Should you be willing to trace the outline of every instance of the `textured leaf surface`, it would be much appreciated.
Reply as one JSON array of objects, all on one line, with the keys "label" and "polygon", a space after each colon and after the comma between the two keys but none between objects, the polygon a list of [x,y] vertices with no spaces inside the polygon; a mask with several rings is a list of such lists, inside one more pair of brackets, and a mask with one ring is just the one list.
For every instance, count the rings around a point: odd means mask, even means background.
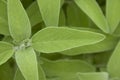
[{"label": "textured leaf surface", "polygon": [[98,43],[90,45],[83,46],[71,49],[67,50],[66,50],[60,53],[67,55],[73,55],[84,54],[95,53],[99,52],[108,51],[114,49],[114,48],[116,45],[118,41],[118,38],[111,36],[106,36],[106,38],[102,41]]},{"label": "textured leaf surface", "polygon": [[47,77],[48,75],[48,78],[52,78],[52,77],[57,79],[58,77],[58,80],[60,79],[61,80],[66,80],[67,79],[68,80],[77,79],[76,74],[78,72],[91,72],[95,71],[95,68],[91,65],[83,61],[79,60],[60,60],[54,61],[44,60],[43,64],[41,64],[46,74]]},{"label": "textured leaf surface", "polygon": [[16,42],[19,42],[24,40],[30,37],[31,33],[31,26],[27,15],[20,1],[21,0],[8,0],[8,15],[9,27],[10,33],[13,38]]},{"label": "textured leaf surface", "polygon": [[28,10],[26,10],[29,17],[30,18],[31,26],[34,26],[41,22],[42,22],[42,18],[40,13],[38,5],[36,1],[35,1],[26,9]]},{"label": "textured leaf surface", "polygon": [[75,2],[81,9],[81,11],[82,9],[84,13],[85,12],[97,26],[102,30],[107,33],[109,33],[109,28],[106,20],[100,8],[96,2],[95,0],[75,0]]},{"label": "textured leaf surface", "polygon": [[8,26],[7,15],[7,5],[5,1],[1,0],[0,1],[0,34],[9,35],[9,31],[8,28],[9,30]]},{"label": "textured leaf surface", "polygon": [[13,45],[10,44],[5,42],[0,41],[0,65],[4,63],[9,59],[11,58],[14,52]]},{"label": "textured leaf surface", "polygon": [[92,73],[78,73],[79,79],[80,80],[109,80],[108,75],[108,73],[104,72],[100,72],[96,73],[98,72],[94,72]]},{"label": "textured leaf surface", "polygon": [[120,3],[119,5],[120,1],[120,0],[107,0],[106,14],[110,28],[111,32],[114,32],[118,25],[120,21]]},{"label": "textured leaf surface", "polygon": [[117,46],[116,47],[116,48],[113,53],[108,63],[108,71],[110,74],[110,76],[115,77],[120,77],[120,41]]},{"label": "textured leaf surface", "polygon": [[39,80],[38,73],[38,67],[37,62],[36,55],[34,51],[34,50],[30,47],[25,49],[19,50],[15,53],[15,57],[17,64],[19,68],[22,73],[23,77],[24,75],[25,80]]},{"label": "textured leaf surface", "polygon": [[62,51],[76,47],[82,46],[86,45],[93,44],[97,43],[103,40],[105,37],[104,35],[97,33],[83,30],[79,30],[63,27],[59,28],[55,27],[48,27],[50,28],[46,28],[36,33],[32,38],[32,46],[33,46],[35,50],[42,52],[49,53]]},{"label": "textured leaf surface", "polygon": [[53,0],[55,1],[51,0],[37,0],[41,14],[44,21],[47,27],[48,26],[58,26],[59,18],[60,10],[61,4],[61,0]]}]

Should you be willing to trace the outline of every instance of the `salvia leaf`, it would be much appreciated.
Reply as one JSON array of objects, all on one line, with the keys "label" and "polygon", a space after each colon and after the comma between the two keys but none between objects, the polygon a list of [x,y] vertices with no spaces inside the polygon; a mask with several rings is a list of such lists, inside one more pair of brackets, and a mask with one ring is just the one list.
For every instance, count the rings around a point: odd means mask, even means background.
[{"label": "salvia leaf", "polygon": [[0,65],[2,65],[4,63],[13,56],[14,50],[13,45],[9,43],[1,41],[0,42]]},{"label": "salvia leaf", "polygon": [[107,69],[110,74],[110,76],[115,77],[120,77],[120,68],[119,70],[120,64],[120,59],[119,61],[120,57],[120,42],[119,42],[114,51],[110,58],[109,63],[108,61]]},{"label": "salvia leaf", "polygon": [[0,11],[1,9],[0,14],[0,34],[7,35],[9,35],[9,31],[7,17],[7,3],[5,1],[1,0],[0,1]]},{"label": "salvia leaf", "polygon": [[55,27],[49,27],[44,29],[43,29],[35,34],[32,38],[32,45],[35,50],[41,52],[47,53],[58,52],[66,50],[77,47],[86,45],[93,44],[97,43],[103,40],[106,37],[102,34],[89,31],[82,30],[78,30],[65,27],[59,27],[61,28]]},{"label": "salvia leaf", "polygon": [[38,5],[36,1],[34,1],[26,10],[30,20],[31,24],[31,26],[34,26],[43,21],[40,13]]},{"label": "salvia leaf", "polygon": [[31,47],[27,47],[29,48],[23,49],[16,51],[15,56],[16,61],[19,68],[21,72],[25,79],[26,80],[39,80],[38,71],[38,67],[37,62],[36,55],[34,51]]},{"label": "salvia leaf", "polygon": [[59,18],[60,10],[61,4],[61,0],[53,0],[55,1],[51,0],[37,0],[41,14],[44,21],[47,27],[48,26],[58,26]]},{"label": "salvia leaf", "polygon": [[95,67],[90,64],[89,64],[86,62],[79,60],[62,60],[52,61],[44,59],[42,64],[41,64],[46,74],[47,77],[48,75],[48,78],[53,78],[51,77],[56,78],[60,78],[60,80],[65,80],[63,79],[65,78],[69,80],[70,78],[74,79],[78,78],[75,76],[77,72],[94,72],[95,71]]},{"label": "salvia leaf", "polygon": [[114,48],[116,45],[118,41],[118,38],[108,35],[107,35],[105,39],[102,41],[95,44],[82,46],[75,48],[63,51],[62,53],[61,51],[62,54],[74,56],[73,55],[85,54],[94,53],[100,52],[107,51],[114,49]]},{"label": "salvia leaf", "polygon": [[79,80],[109,80],[109,76],[107,72],[93,72],[89,73],[78,73]]},{"label": "salvia leaf", "polygon": [[111,32],[109,30],[109,29],[107,21],[103,13],[102,12],[102,11],[95,0],[74,0],[76,4],[80,7],[82,11],[86,13],[97,26],[103,31],[107,33]]},{"label": "salvia leaf", "polygon": [[107,2],[106,7],[106,16],[109,24],[110,30],[112,33],[114,32],[118,25],[120,21],[120,3],[119,5],[120,1],[120,0],[106,0],[106,4]]},{"label": "salvia leaf", "polygon": [[20,1],[21,0],[8,0],[8,17],[9,27],[10,33],[13,38],[16,42],[20,42],[24,40],[29,38],[31,34],[31,26],[27,15]]}]

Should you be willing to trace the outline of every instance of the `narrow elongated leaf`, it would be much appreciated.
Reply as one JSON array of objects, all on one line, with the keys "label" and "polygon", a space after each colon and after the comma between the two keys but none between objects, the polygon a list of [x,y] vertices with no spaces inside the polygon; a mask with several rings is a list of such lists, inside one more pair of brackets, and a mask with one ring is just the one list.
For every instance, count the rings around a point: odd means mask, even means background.
[{"label": "narrow elongated leaf", "polygon": [[61,60],[53,61],[45,60],[44,59],[43,64],[41,64],[46,74],[46,76],[48,76],[50,78],[54,77],[55,78],[60,78],[60,80],[63,80],[66,79],[64,80],[69,79],[67,80],[77,79],[77,77],[75,76],[77,72],[91,72],[95,71],[95,68],[91,65],[83,61],[79,60]]},{"label": "narrow elongated leaf", "polygon": [[10,44],[5,42],[0,41],[0,65],[4,63],[9,59],[11,58],[14,52],[13,45]]},{"label": "narrow elongated leaf", "polygon": [[83,46],[75,48],[68,50],[66,50],[60,53],[67,55],[73,55],[84,54],[95,53],[99,52],[108,51],[114,49],[114,48],[116,45],[118,41],[118,38],[111,36],[106,36],[106,38],[102,41],[95,44]]},{"label": "narrow elongated leaf", "polygon": [[10,33],[13,38],[16,42],[19,42],[24,40],[30,37],[31,33],[31,26],[27,15],[20,1],[21,0],[8,0],[8,15],[9,27]]},{"label": "narrow elongated leaf", "polygon": [[26,9],[28,10],[26,10],[29,17],[30,18],[31,26],[34,26],[41,22],[42,22],[42,18],[40,13],[38,5],[36,1],[35,1]]},{"label": "narrow elongated leaf", "polygon": [[38,71],[38,67],[37,62],[36,55],[34,51],[31,47],[28,48],[20,50],[18,50],[15,54],[16,61],[19,68],[22,73],[23,77],[24,75],[25,80],[39,80]]},{"label": "narrow elongated leaf", "polygon": [[61,4],[61,0],[53,0],[55,1],[51,0],[37,0],[41,14],[44,21],[47,27],[48,26],[58,26],[59,19],[60,9]]},{"label": "narrow elongated leaf", "polygon": [[106,20],[100,8],[96,2],[95,0],[74,0],[77,5],[81,8],[81,11],[82,9],[84,13],[85,12],[97,26],[102,30],[107,33],[109,33],[109,28]]},{"label": "narrow elongated leaf", "polygon": [[93,72],[91,73],[78,73],[79,80],[109,80],[109,78],[108,73],[104,72]]},{"label": "narrow elongated leaf", "polygon": [[7,3],[5,1],[1,0],[0,1],[0,34],[9,35],[9,31],[7,17]]},{"label": "narrow elongated leaf", "polygon": [[110,28],[111,32],[114,32],[118,25],[120,21],[120,3],[119,5],[120,1],[120,0],[107,0],[106,14]]},{"label": "narrow elongated leaf", "polygon": [[115,77],[120,77],[120,59],[119,61],[120,57],[120,42],[119,42],[111,57],[108,63],[108,68],[107,66],[108,71],[110,74],[110,76]]},{"label": "narrow elongated leaf", "polygon": [[105,37],[104,35],[97,33],[83,30],[79,30],[63,27],[59,28],[55,27],[48,27],[50,28],[46,28],[36,33],[32,38],[32,46],[33,46],[35,50],[42,52],[47,53],[57,52],[66,50],[77,47],[86,45],[93,44],[97,43],[103,40]]},{"label": "narrow elongated leaf", "polygon": [[[46,80],[45,74],[40,64],[38,64],[38,68],[39,76],[39,80]],[[15,80],[25,80],[22,74],[19,69],[16,71],[16,73],[14,79]]]}]

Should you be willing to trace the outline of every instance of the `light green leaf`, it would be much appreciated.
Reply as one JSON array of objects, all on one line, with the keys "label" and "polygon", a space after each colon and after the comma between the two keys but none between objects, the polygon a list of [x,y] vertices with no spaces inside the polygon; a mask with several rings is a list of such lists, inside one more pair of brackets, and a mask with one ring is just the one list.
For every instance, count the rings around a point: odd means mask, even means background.
[{"label": "light green leaf", "polygon": [[120,0],[106,0],[107,2],[105,3],[107,3],[106,7],[107,5],[106,10],[106,16],[109,24],[110,30],[112,33],[114,32],[118,25],[120,21],[120,6],[119,2],[120,4]]},{"label": "light green leaf", "polygon": [[108,71],[110,74],[110,76],[115,77],[120,77],[120,41],[117,46],[116,47],[116,48],[113,53],[112,56],[111,56],[107,66]]},{"label": "light green leaf", "polygon": [[26,10],[29,17],[30,18],[31,26],[34,26],[41,22],[42,22],[42,18],[40,13],[38,5],[36,1],[34,1]]},{"label": "light green leaf", "polygon": [[25,80],[39,80],[38,71],[38,67],[37,62],[36,55],[34,51],[31,47],[27,47],[29,48],[23,49],[16,51],[15,56],[16,61],[19,68],[22,73],[23,77],[24,75]]},{"label": "light green leaf", "polygon": [[92,65],[80,60],[62,60],[52,61],[44,59],[43,62],[43,64],[41,64],[45,72],[47,77],[52,78],[52,77],[55,78],[60,78],[60,80],[62,80],[66,79],[70,80],[70,78],[74,79],[78,78],[75,76],[77,72],[91,72],[95,71],[95,67],[93,66]]},{"label": "light green leaf", "polygon": [[[39,74],[39,80],[46,80],[45,74],[40,64],[38,64],[38,68],[39,72],[38,70]],[[17,71],[16,69],[16,73],[14,79],[15,80],[25,80],[19,69]]]},{"label": "light green leaf", "polygon": [[118,38],[111,36],[107,35],[105,39],[102,41],[95,44],[88,45],[82,46],[75,48],[67,50],[66,50],[60,53],[67,55],[71,55],[74,56],[72,55],[84,54],[95,53],[99,52],[108,51],[114,49],[114,48],[116,45],[118,41]]},{"label": "light green leaf", "polygon": [[59,18],[60,10],[61,4],[61,0],[53,0],[55,1],[51,0],[37,0],[41,14],[44,21],[47,27],[48,26],[58,26]]},{"label": "light green leaf", "polygon": [[7,35],[9,35],[9,31],[7,17],[7,5],[5,1],[1,0],[0,1],[0,34]]},{"label": "light green leaf", "polygon": [[47,53],[58,52],[66,50],[77,47],[82,46],[93,44],[97,43],[101,41],[105,38],[105,36],[99,33],[91,32],[92,31],[78,30],[65,27],[49,27],[44,29],[43,29],[35,34],[32,38],[32,45],[35,50],[41,52]]},{"label": "light green leaf", "polygon": [[109,28],[107,22],[104,15],[103,14],[100,8],[95,0],[74,0],[76,4],[80,7],[82,11],[86,13],[97,26],[103,31],[107,33],[111,32],[109,30]]},{"label": "light green leaf", "polygon": [[8,15],[9,27],[10,33],[13,38],[16,42],[19,42],[29,38],[31,34],[31,26],[27,15],[20,1],[21,0],[8,0]]},{"label": "light green leaf", "polygon": [[13,45],[10,44],[6,42],[0,41],[0,65],[1,65],[7,61],[7,60],[11,58],[14,52],[14,50]]},{"label": "light green leaf", "polygon": [[91,73],[78,73],[79,80],[109,80],[109,76],[108,73],[104,72],[93,72]]}]

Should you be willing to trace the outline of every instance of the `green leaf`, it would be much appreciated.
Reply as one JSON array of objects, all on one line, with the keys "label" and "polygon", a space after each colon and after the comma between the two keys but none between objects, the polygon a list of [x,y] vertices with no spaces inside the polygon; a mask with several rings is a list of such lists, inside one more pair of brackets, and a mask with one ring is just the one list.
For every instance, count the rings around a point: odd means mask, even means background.
[{"label": "green leaf", "polygon": [[31,34],[31,26],[27,15],[20,1],[21,0],[8,0],[8,15],[9,27],[10,33],[13,38],[16,42],[19,42],[29,38]]},{"label": "green leaf", "polygon": [[48,26],[58,26],[59,18],[60,10],[61,4],[61,0],[53,0],[55,1],[51,0],[37,0],[41,14],[44,21],[47,27]]},{"label": "green leaf", "polygon": [[41,64],[45,72],[47,77],[49,78],[53,78],[51,77],[56,78],[61,78],[58,80],[65,80],[63,79],[67,80],[66,79],[70,80],[70,78],[74,79],[78,78],[75,76],[77,72],[91,72],[95,71],[95,67],[83,61],[79,60],[60,60],[52,61],[44,59],[43,60],[43,64]]},{"label": "green leaf", "polygon": [[[38,64],[39,76],[39,80],[46,80],[45,74],[40,64]],[[25,80],[19,69],[17,71],[16,69],[16,73],[14,79],[15,80]]]},{"label": "green leaf", "polygon": [[19,69],[17,69],[14,77],[14,80],[25,80]]},{"label": "green leaf", "polygon": [[73,55],[83,54],[96,53],[100,52],[107,51],[114,49],[114,48],[116,45],[118,41],[118,38],[111,36],[107,35],[105,39],[102,41],[95,44],[88,45],[82,46],[75,48],[63,51],[62,53],[61,51],[62,54],[74,56]]},{"label": "green leaf", "polygon": [[13,80],[14,74],[14,66],[12,65],[11,67],[11,60],[8,60],[7,62],[0,66],[0,80]]},{"label": "green leaf", "polygon": [[4,63],[13,56],[14,50],[13,45],[10,44],[6,42],[0,41],[0,65],[2,65]]},{"label": "green leaf", "polygon": [[108,71],[110,74],[110,76],[115,77],[120,77],[120,42],[119,42],[114,51],[110,58],[110,59],[107,66]]},{"label": "green leaf", "polygon": [[106,4],[107,2],[106,9],[106,15],[109,25],[111,32],[113,33],[117,27],[120,21],[120,3],[119,5],[120,1],[120,0],[107,0]]},{"label": "green leaf", "polygon": [[91,73],[78,73],[79,80],[109,80],[109,78],[108,75],[109,77],[108,73],[104,72],[93,72]]},{"label": "green leaf", "polygon": [[5,1],[1,0],[0,1],[0,34],[7,35],[9,35],[9,31],[7,17],[7,5]]},{"label": "green leaf", "polygon": [[26,10],[29,17],[30,18],[31,26],[34,26],[43,21],[41,15],[39,11],[39,9],[38,5],[36,1],[34,1]]},{"label": "green leaf", "polygon": [[16,51],[15,56],[16,61],[19,68],[22,73],[23,77],[24,75],[25,80],[39,80],[38,71],[38,67],[37,62],[36,55],[34,51],[31,47],[27,47],[29,48],[23,49]]},{"label": "green leaf", "polygon": [[87,15],[86,17],[86,13],[85,15],[74,2],[70,2],[72,3],[69,3],[66,9],[67,21],[67,25],[72,26],[85,26],[83,27],[89,26],[89,19]]},{"label": "green leaf", "polygon": [[80,7],[82,11],[86,13],[97,26],[103,31],[107,33],[111,32],[109,30],[109,28],[107,22],[104,15],[103,14],[100,8],[95,0],[74,0],[76,4]]},{"label": "green leaf", "polygon": [[101,41],[105,38],[105,36],[101,34],[89,31],[82,30],[78,30],[65,27],[59,27],[61,28],[55,27],[51,27],[43,29],[35,34],[32,38],[32,45],[35,50],[41,52],[47,53],[58,52],[66,50],[77,47],[82,46],[93,44],[97,43]]}]

